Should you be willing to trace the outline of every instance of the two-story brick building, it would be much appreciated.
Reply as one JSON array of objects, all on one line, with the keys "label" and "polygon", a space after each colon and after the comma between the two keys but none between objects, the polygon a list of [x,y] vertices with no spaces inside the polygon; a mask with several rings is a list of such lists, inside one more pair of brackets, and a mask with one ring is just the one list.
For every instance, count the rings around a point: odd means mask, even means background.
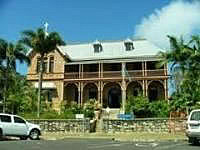
[{"label": "two-story brick building", "polygon": [[[168,87],[167,82],[168,78],[167,71],[167,64],[157,69],[156,64],[159,60],[157,56],[158,52],[163,50],[144,39],[135,40],[127,39],[126,40],[112,41],[99,41],[84,43],[75,43],[60,47],[45,56],[44,66],[43,89],[46,89],[48,93],[48,99],[53,105],[54,109],[59,109],[59,106],[62,101],[73,102],[82,105],[90,99],[94,99],[99,102],[102,106],[104,108],[108,107],[117,109],[124,106],[128,95],[132,95],[136,96],[139,92],[148,97],[150,101],[161,99],[167,99],[168,95]],[[40,60],[40,55],[32,52],[29,55],[32,61],[31,65],[28,72],[27,79],[33,83],[36,88],[38,87],[38,71]]]}]

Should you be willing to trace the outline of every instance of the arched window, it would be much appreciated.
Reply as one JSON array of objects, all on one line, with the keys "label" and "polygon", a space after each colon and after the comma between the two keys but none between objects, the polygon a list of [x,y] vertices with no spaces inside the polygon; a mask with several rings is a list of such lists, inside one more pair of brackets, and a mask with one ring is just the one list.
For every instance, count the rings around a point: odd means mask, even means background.
[{"label": "arched window", "polygon": [[55,57],[51,56],[49,62],[49,72],[52,73],[54,72],[54,58]]},{"label": "arched window", "polygon": [[36,72],[39,73],[40,69],[40,62],[41,60],[39,56],[37,59],[37,61]]},{"label": "arched window", "polygon": [[44,58],[43,67],[43,72],[46,73],[47,73],[47,67],[48,61],[47,57]]}]

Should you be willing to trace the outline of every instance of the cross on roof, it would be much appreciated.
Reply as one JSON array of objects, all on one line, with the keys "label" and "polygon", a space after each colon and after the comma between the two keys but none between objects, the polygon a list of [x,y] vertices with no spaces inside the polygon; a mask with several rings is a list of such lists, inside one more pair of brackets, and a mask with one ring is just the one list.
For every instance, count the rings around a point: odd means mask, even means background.
[{"label": "cross on roof", "polygon": [[44,25],[45,29],[46,34],[47,33],[49,24],[48,24],[46,21]]}]

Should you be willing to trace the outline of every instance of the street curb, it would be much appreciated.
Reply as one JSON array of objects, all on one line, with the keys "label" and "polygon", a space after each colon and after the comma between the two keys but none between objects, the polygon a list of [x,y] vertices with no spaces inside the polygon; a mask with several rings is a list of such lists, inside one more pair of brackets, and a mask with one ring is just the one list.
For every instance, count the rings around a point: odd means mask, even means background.
[{"label": "street curb", "polygon": [[124,138],[117,138],[113,135],[107,136],[100,136],[96,135],[98,136],[92,135],[94,136],[78,135],[75,136],[71,135],[66,135],[61,137],[49,136],[41,136],[42,141],[43,140],[56,140],[73,139],[106,139],[114,141],[127,142],[156,142],[169,141],[173,142],[188,141],[188,139],[187,138],[183,138],[161,139],[153,139],[155,138],[149,139],[139,139],[133,138],[135,139],[131,138],[130,139]]},{"label": "street curb", "polygon": [[142,140],[144,139],[131,139],[133,140],[129,139],[131,140],[126,140],[118,138],[113,140],[123,142],[129,142],[127,141],[132,142],[163,142],[161,141],[165,142],[163,141],[173,142],[188,141],[187,139],[159,139],[161,140],[155,139],[148,139],[150,140],[146,139]]}]

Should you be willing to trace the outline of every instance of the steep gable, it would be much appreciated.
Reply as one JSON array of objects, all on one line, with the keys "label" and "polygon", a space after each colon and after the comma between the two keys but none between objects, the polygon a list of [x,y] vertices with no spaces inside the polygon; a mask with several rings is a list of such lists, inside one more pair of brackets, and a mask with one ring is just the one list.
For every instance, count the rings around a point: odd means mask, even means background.
[{"label": "steep gable", "polygon": [[[64,73],[64,65],[66,61],[66,56],[61,53],[57,48],[56,50],[55,50],[50,53],[49,53],[46,55],[45,56],[47,59],[47,63],[48,67],[47,65],[48,70],[49,70],[50,57],[52,57],[54,62],[54,71],[52,72],[57,73]],[[30,54],[29,52],[29,56],[31,60],[31,63],[28,70],[28,74],[36,74],[37,72],[37,59],[40,58],[40,54],[38,53],[31,52]],[[50,72],[46,72],[48,73]]]}]

